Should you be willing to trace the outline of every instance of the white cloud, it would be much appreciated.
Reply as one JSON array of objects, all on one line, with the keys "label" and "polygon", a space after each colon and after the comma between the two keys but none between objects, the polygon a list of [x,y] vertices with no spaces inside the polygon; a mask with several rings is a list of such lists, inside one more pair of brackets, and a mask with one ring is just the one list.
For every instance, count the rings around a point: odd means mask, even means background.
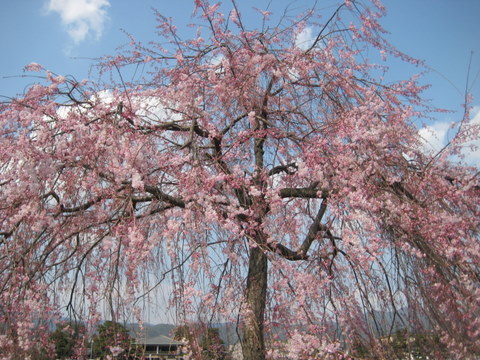
[{"label": "white cloud", "polygon": [[474,139],[465,143],[463,152],[467,163],[480,167],[480,106],[474,106],[471,112],[471,119],[469,125],[471,128],[471,137]]},{"label": "white cloud", "polygon": [[305,27],[301,32],[295,35],[295,46],[303,50],[306,50],[311,47],[315,39],[313,36],[312,28],[310,27]]},{"label": "white cloud", "polygon": [[[462,149],[462,154],[466,163],[475,166],[480,167],[480,106],[474,106],[471,112],[470,121],[463,125],[462,132],[469,135],[461,142]],[[458,124],[454,124],[453,128],[451,123],[438,121],[419,130],[419,134],[423,141],[423,148],[426,153],[436,153],[442,149],[452,138],[458,130]]]},{"label": "white cloud", "polygon": [[422,138],[424,147],[427,152],[438,152],[444,147],[447,142],[447,136],[448,132],[451,128],[451,124],[446,122],[437,122],[430,126],[427,126],[419,130],[419,134]]},{"label": "white cloud", "polygon": [[104,25],[107,18],[107,14],[106,9],[110,4],[109,0],[49,0],[47,6],[47,12],[55,12],[59,14],[62,22],[66,27],[68,33],[73,40],[77,44],[84,40],[91,33],[93,33],[97,39],[101,37]]}]

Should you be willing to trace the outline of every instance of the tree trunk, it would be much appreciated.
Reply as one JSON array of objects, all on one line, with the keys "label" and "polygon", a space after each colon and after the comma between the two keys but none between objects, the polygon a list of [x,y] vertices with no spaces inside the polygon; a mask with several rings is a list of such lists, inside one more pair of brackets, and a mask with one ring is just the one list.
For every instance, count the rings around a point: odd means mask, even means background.
[{"label": "tree trunk", "polygon": [[256,247],[250,249],[249,265],[247,278],[246,295],[246,312],[243,319],[244,323],[242,344],[243,360],[265,360],[264,323],[264,318],[265,312],[268,268],[267,257],[261,248]]}]

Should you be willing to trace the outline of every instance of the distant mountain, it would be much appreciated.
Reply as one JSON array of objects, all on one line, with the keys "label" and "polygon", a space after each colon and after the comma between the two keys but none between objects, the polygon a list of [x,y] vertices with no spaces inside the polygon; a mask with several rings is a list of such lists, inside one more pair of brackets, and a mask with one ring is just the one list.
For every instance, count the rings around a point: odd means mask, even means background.
[{"label": "distant mountain", "polygon": [[177,326],[170,324],[158,324],[154,325],[150,324],[144,324],[143,329],[140,329],[139,323],[133,323],[129,324],[126,324],[126,328],[129,330],[131,336],[137,338],[143,337],[148,338],[155,337],[161,335],[169,337],[172,337],[173,329]]},{"label": "distant mountain", "polygon": [[[404,308],[400,308],[396,313],[389,311],[374,311],[366,316],[368,322],[376,331],[378,336],[384,336],[402,329],[410,327],[408,323],[409,317],[408,310]],[[140,337],[149,338],[161,335],[166,336],[171,338],[176,325],[170,324],[144,324],[143,333],[139,328],[138,324],[134,323],[125,325],[132,337]],[[239,342],[239,336],[237,332],[235,323],[213,323],[211,326],[219,329],[219,334],[225,345],[227,346],[235,344]],[[286,335],[284,329],[278,328],[272,331],[281,339],[285,339]],[[421,325],[425,328],[429,328],[427,317],[421,316],[419,320]],[[341,339],[343,336],[335,323],[331,323],[329,329],[336,329],[337,335]],[[297,328],[300,330],[305,329],[301,326]],[[367,334],[359,334],[363,336]]]},{"label": "distant mountain", "polygon": [[[166,336],[171,338],[173,335],[173,331],[176,326],[171,324],[158,324],[154,325],[150,324],[144,324],[143,329],[140,329],[139,324],[135,323],[129,323],[124,326],[129,330],[130,335],[135,338],[150,338],[155,337],[161,335]],[[239,338],[236,332],[236,325],[232,323],[216,323],[211,326],[219,329],[219,334],[221,338],[227,346],[239,342]]]}]

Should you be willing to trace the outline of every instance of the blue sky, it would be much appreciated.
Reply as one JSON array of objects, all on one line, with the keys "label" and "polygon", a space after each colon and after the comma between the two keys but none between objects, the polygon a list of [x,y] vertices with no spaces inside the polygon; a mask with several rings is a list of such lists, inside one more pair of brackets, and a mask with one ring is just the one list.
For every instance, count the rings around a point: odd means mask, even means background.
[{"label": "blue sky", "polygon": [[[151,9],[155,8],[165,15],[174,18],[180,29],[185,29],[192,13],[193,0],[178,0],[174,1],[156,0],[2,0],[0,7],[0,29],[2,36],[2,55],[0,59],[0,95],[11,96],[23,92],[25,86],[35,80],[15,77],[23,74],[22,67],[35,61],[57,74],[72,75],[79,80],[87,78],[92,59],[107,54],[115,53],[115,48],[129,41],[121,30],[122,28],[144,42],[155,38],[155,18]],[[432,83],[432,88],[425,94],[435,106],[460,111],[463,102],[471,50],[474,52],[471,66],[469,90],[473,96],[474,116],[480,113],[480,28],[478,20],[480,13],[480,0],[383,0],[389,13],[382,23],[391,33],[389,40],[401,50],[417,58],[425,60],[433,71],[425,77],[424,82]],[[270,2],[269,10],[280,16],[287,7],[293,15],[297,9],[303,9],[314,0],[237,0],[243,10],[254,6],[265,10]],[[461,112],[435,115],[438,120],[430,126],[437,134],[439,144],[447,138],[448,122],[461,119]],[[394,75],[400,79],[408,77],[417,70],[395,62],[390,65]],[[327,7],[336,1],[330,0],[318,0],[318,8]]]}]

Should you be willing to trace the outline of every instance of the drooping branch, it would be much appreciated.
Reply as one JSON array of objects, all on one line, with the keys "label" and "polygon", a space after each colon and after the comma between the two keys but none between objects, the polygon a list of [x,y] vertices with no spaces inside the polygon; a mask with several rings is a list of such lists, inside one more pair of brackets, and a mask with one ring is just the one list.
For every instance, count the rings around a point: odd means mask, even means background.
[{"label": "drooping branch", "polygon": [[341,4],[335,11],[327,21],[324,25],[323,27],[318,33],[315,39],[309,47],[305,52],[305,54],[307,54],[313,50],[319,43],[319,42],[323,39],[328,35],[323,34],[329,25],[336,17],[338,17],[340,11],[345,4]]}]

